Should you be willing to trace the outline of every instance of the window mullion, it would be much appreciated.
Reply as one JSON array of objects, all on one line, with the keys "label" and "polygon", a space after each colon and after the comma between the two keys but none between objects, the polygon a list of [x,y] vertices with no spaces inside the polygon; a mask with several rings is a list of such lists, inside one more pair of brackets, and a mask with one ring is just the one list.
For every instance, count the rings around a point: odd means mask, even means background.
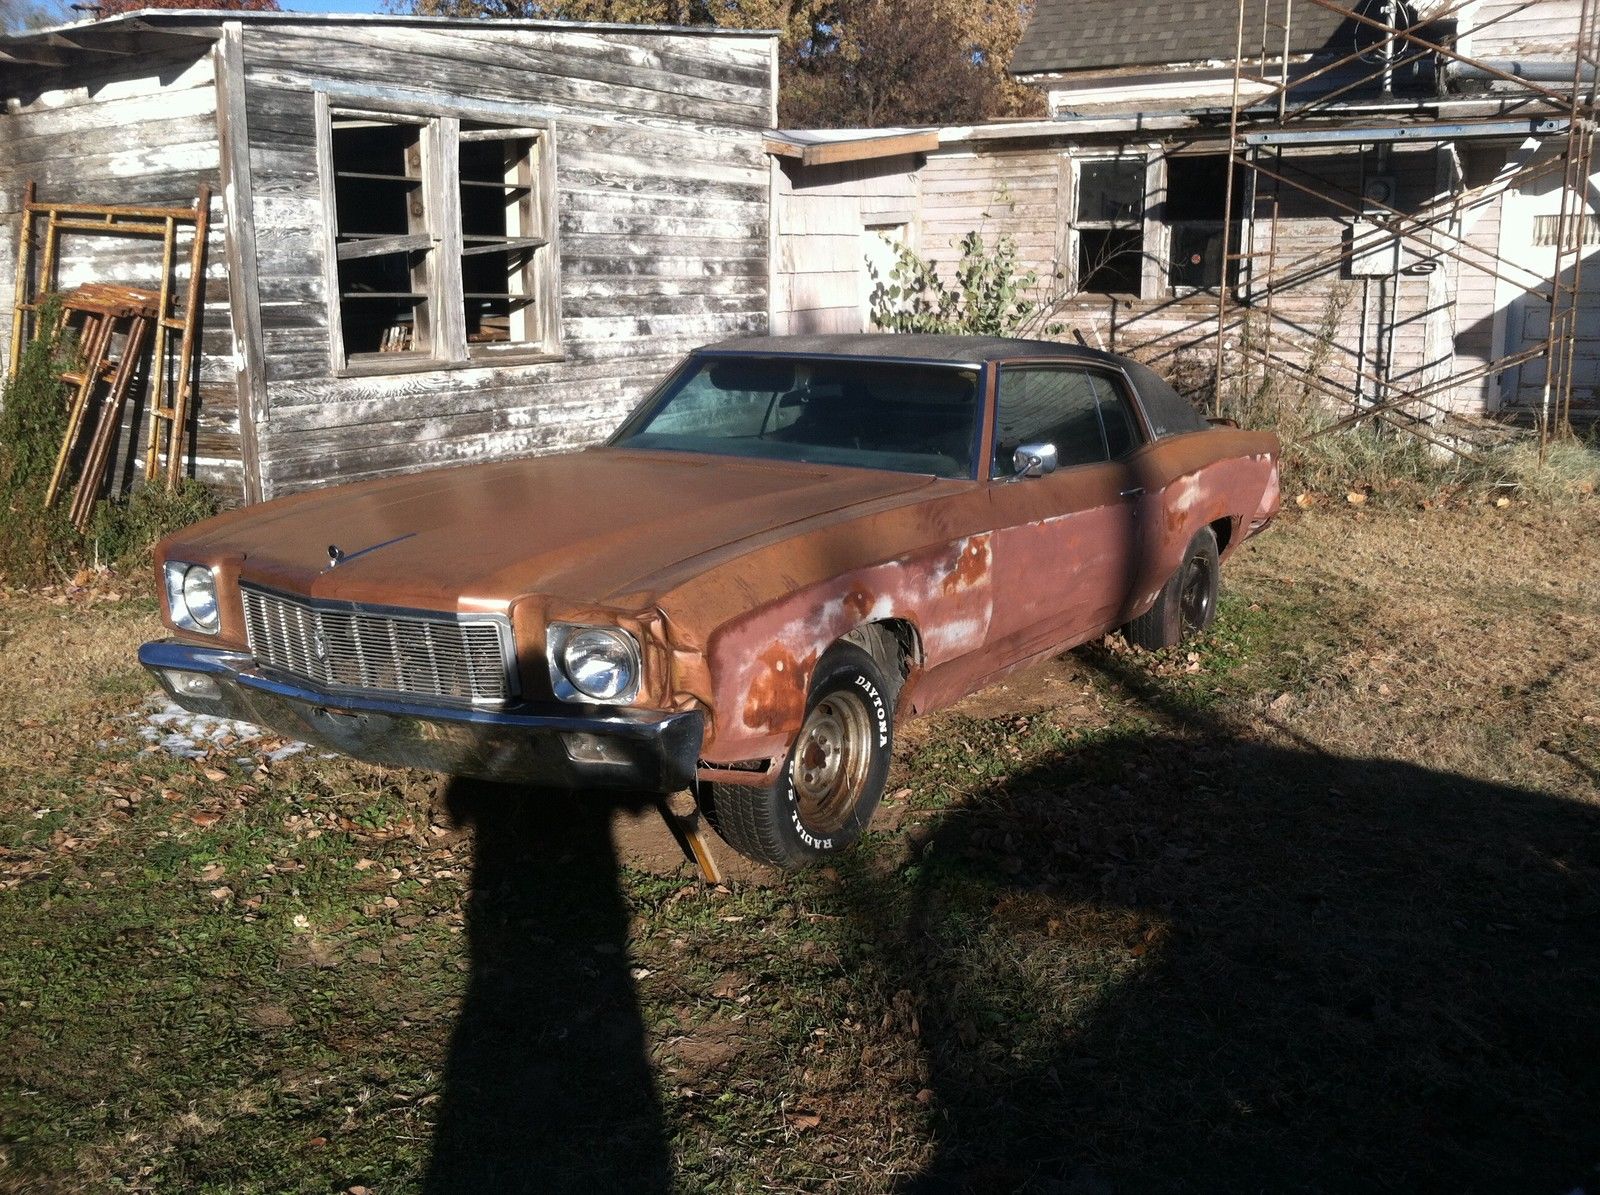
[{"label": "window mullion", "polygon": [[434,142],[433,165],[429,172],[429,184],[434,192],[434,222],[430,230],[438,247],[434,284],[441,358],[451,361],[461,361],[467,358],[467,347],[462,274],[462,227],[459,180],[460,176],[459,153],[460,121],[453,117],[440,117],[433,125]]}]

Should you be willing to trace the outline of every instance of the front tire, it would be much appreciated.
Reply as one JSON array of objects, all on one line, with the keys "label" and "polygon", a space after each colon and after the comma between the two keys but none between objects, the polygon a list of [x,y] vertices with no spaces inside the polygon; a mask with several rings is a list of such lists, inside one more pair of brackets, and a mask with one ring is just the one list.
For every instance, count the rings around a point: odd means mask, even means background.
[{"label": "front tire", "polygon": [[1162,588],[1153,607],[1123,627],[1124,637],[1132,644],[1150,650],[1174,647],[1189,637],[1209,629],[1215,621],[1220,578],[1219,553],[1215,532],[1206,526],[1192,540],[1178,569]]},{"label": "front tire", "polygon": [[885,788],[892,749],[893,700],[889,683],[872,657],[854,645],[838,644],[824,655],[813,678],[804,722],[775,781],[760,787],[712,783],[702,795],[703,810],[718,835],[737,851],[757,861],[788,869],[818,864],[854,845],[869,824]]}]

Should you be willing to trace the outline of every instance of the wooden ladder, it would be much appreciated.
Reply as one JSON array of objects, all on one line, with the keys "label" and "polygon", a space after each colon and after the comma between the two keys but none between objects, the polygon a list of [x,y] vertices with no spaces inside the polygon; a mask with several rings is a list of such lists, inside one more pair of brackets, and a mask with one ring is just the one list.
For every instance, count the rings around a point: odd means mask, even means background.
[{"label": "wooden ladder", "polygon": [[[78,358],[74,366],[58,376],[73,387],[67,426],[44,498],[47,508],[56,502],[74,458],[81,458],[68,518],[81,532],[86,530],[103,483],[131,388],[152,330],[159,327],[159,293],[107,283],[85,284],[62,297],[58,331],[78,323]],[[98,397],[98,408],[91,422],[90,413]]]},{"label": "wooden ladder", "polygon": [[[15,378],[27,336],[29,316],[37,317],[56,281],[62,234],[162,238],[160,285],[154,295],[153,325],[140,331],[140,349],[148,338],[153,341],[151,371],[153,382],[145,440],[144,477],[149,483],[164,475],[166,489],[175,488],[183,473],[185,434],[194,403],[198,326],[205,285],[204,271],[211,199],[211,187],[201,184],[193,207],[42,203],[37,200],[35,182],[26,183],[20,223],[8,375]],[[179,304],[175,280],[180,229],[192,227],[188,285]],[[93,353],[90,330],[109,336],[109,324],[98,318],[93,329],[86,318],[81,346],[87,359]],[[179,346],[171,364],[177,381],[168,390],[170,332],[178,335]],[[60,484],[59,474],[52,482],[51,500]],[[34,252],[42,232],[42,250]],[[33,336],[42,332],[35,321]]]}]

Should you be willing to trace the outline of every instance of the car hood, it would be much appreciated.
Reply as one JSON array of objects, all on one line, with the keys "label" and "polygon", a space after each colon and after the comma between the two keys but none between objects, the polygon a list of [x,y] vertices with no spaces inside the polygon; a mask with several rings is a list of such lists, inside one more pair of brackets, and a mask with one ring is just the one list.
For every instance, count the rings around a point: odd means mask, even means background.
[{"label": "car hood", "polygon": [[[723,557],[744,541],[762,539],[790,525],[925,487],[934,479],[918,475],[662,452],[602,448],[565,455],[471,465],[316,491],[232,513],[175,536],[167,554],[242,555],[241,578],[322,598],[440,609],[495,608],[528,593],[601,606],[621,595],[649,594],[664,574],[682,577],[685,565],[706,553]],[[345,558],[330,568],[330,546]]]}]

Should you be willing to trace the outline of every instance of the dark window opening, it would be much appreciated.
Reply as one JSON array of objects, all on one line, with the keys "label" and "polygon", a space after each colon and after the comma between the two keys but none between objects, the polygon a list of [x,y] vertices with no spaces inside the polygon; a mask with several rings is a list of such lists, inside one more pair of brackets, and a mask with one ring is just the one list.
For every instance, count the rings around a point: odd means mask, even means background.
[{"label": "dark window opening", "polygon": [[542,339],[536,275],[539,252],[548,245],[539,191],[538,138],[508,134],[508,130],[462,122],[459,149],[459,181],[462,239],[461,269],[466,336],[469,347],[537,342]]},{"label": "dark window opening", "polygon": [[[1214,289],[1222,284],[1224,231],[1231,223],[1232,231],[1228,237],[1234,253],[1239,253],[1246,184],[1243,168],[1235,165],[1232,207],[1226,212],[1229,160],[1225,155],[1168,158],[1165,215],[1170,237],[1169,285],[1184,289]],[[1238,260],[1227,262],[1228,285],[1237,285],[1239,275]]]},{"label": "dark window opening", "polygon": [[1138,295],[1141,289],[1143,254],[1143,235],[1141,230],[1101,229],[1079,229],[1079,289],[1088,293]]},{"label": "dark window opening", "polygon": [[430,288],[432,241],[428,233],[424,170],[423,128],[420,124],[335,113],[332,120],[332,161],[334,173],[337,271],[341,330],[347,356],[383,353],[429,354],[432,343]]},{"label": "dark window opening", "polygon": [[1086,293],[1138,295],[1142,289],[1144,245],[1143,224],[1146,166],[1142,159],[1088,160],[1080,163],[1074,225],[1077,233],[1077,289]]}]

